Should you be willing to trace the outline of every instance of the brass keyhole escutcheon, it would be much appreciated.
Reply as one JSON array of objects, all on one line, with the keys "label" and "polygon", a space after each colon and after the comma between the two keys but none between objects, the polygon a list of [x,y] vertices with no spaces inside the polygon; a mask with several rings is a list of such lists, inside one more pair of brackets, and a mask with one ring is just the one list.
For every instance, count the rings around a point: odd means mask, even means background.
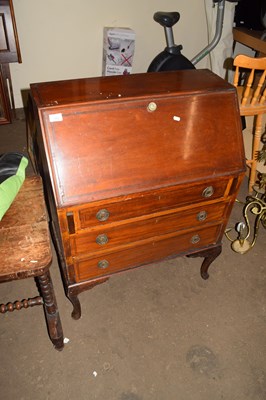
[{"label": "brass keyhole escutcheon", "polygon": [[196,244],[200,241],[200,237],[197,233],[196,235],[192,236],[191,241],[192,244]]},{"label": "brass keyhole escutcheon", "polygon": [[202,221],[206,220],[207,216],[207,212],[205,211],[200,211],[197,215],[197,219],[198,221]]},{"label": "brass keyhole escutcheon", "polygon": [[100,222],[104,222],[105,221],[109,218],[110,214],[108,211],[109,210],[103,209],[102,209],[98,211],[96,215],[96,217]]},{"label": "brass keyhole escutcheon", "polygon": [[108,243],[108,236],[105,234],[101,234],[99,235],[98,235],[96,239],[96,243],[100,245],[104,245]]},{"label": "brass keyhole escutcheon", "polygon": [[109,266],[109,262],[106,260],[100,260],[98,263],[98,267],[101,269],[105,269]]},{"label": "brass keyhole escutcheon", "polygon": [[157,104],[154,102],[150,102],[147,107],[147,110],[150,112],[154,112],[157,108]]},{"label": "brass keyhole escutcheon", "polygon": [[214,192],[214,188],[211,186],[206,187],[203,191],[202,194],[203,197],[207,198],[212,196]]}]

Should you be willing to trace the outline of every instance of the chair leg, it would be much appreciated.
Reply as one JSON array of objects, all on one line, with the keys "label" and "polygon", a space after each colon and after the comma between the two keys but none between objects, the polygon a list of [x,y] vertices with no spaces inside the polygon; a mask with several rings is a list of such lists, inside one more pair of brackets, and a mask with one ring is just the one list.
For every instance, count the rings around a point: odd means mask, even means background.
[{"label": "chair leg", "polygon": [[262,132],[262,114],[258,114],[256,118],[255,129],[253,142],[252,155],[251,169],[250,173],[249,184],[249,193],[251,193],[252,192],[256,177],[257,161],[257,156],[259,149]]},{"label": "chair leg", "polygon": [[57,350],[62,350],[64,346],[63,337],[63,332],[58,309],[51,279],[50,272],[48,271],[42,275],[37,277],[36,278],[39,284],[40,292],[43,299],[44,304],[44,308],[46,319],[48,331],[51,340]]}]

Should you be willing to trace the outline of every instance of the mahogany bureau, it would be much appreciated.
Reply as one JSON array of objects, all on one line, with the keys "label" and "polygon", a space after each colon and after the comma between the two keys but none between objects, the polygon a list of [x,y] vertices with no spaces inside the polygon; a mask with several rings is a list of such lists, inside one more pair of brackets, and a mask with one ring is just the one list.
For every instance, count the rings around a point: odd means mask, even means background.
[{"label": "mahogany bureau", "polygon": [[39,173],[43,176],[54,237],[66,293],[73,305],[72,317],[76,319],[80,317],[81,312],[78,294],[87,289],[107,280],[112,274],[178,255],[200,256],[205,258],[201,267],[201,278],[208,279],[208,266],[221,253],[221,240],[245,170],[245,161],[240,118],[236,93],[233,87],[208,70],[187,70],[185,71],[136,74],[125,76],[91,78],[31,84],[31,97],[37,128],[33,138],[36,163]]}]

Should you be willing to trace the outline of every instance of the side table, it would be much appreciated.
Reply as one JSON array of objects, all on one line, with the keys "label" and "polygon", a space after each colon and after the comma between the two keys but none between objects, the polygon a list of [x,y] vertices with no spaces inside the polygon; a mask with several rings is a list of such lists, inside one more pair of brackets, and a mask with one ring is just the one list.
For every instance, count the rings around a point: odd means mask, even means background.
[{"label": "side table", "polygon": [[52,342],[57,350],[61,350],[64,346],[63,337],[63,332],[49,268],[52,260],[52,255],[47,217],[46,209],[44,199],[42,181],[39,176],[35,176],[26,178],[16,198],[0,223],[0,283],[27,278],[35,278],[40,294],[36,297],[10,303],[0,305],[0,312],[3,313],[30,307],[37,305],[43,305],[49,335]]}]

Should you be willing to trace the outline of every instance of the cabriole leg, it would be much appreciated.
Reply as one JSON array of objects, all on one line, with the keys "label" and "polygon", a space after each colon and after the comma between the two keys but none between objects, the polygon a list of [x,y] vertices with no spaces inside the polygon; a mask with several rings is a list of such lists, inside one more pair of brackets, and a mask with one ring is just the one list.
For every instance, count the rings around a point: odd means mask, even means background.
[{"label": "cabriole leg", "polygon": [[78,320],[81,316],[81,307],[80,302],[77,295],[76,295],[69,293],[67,296],[70,301],[71,302],[73,306],[73,310],[71,314],[71,315],[74,320]]},{"label": "cabriole leg", "polygon": [[222,246],[221,245],[217,245],[217,246],[201,251],[198,252],[188,256],[189,257],[204,257],[203,263],[202,263],[200,271],[201,277],[205,280],[209,278],[208,269],[211,264],[220,254],[222,250]]},{"label": "cabriole leg", "polygon": [[85,285],[76,286],[72,287],[69,287],[67,292],[66,294],[73,306],[73,310],[71,314],[72,318],[76,320],[78,320],[81,316],[81,306],[78,297],[79,294],[86,290],[92,289],[95,286],[101,284],[105,282],[110,278],[108,277],[102,277],[104,278],[99,278],[93,281],[89,282]]}]

